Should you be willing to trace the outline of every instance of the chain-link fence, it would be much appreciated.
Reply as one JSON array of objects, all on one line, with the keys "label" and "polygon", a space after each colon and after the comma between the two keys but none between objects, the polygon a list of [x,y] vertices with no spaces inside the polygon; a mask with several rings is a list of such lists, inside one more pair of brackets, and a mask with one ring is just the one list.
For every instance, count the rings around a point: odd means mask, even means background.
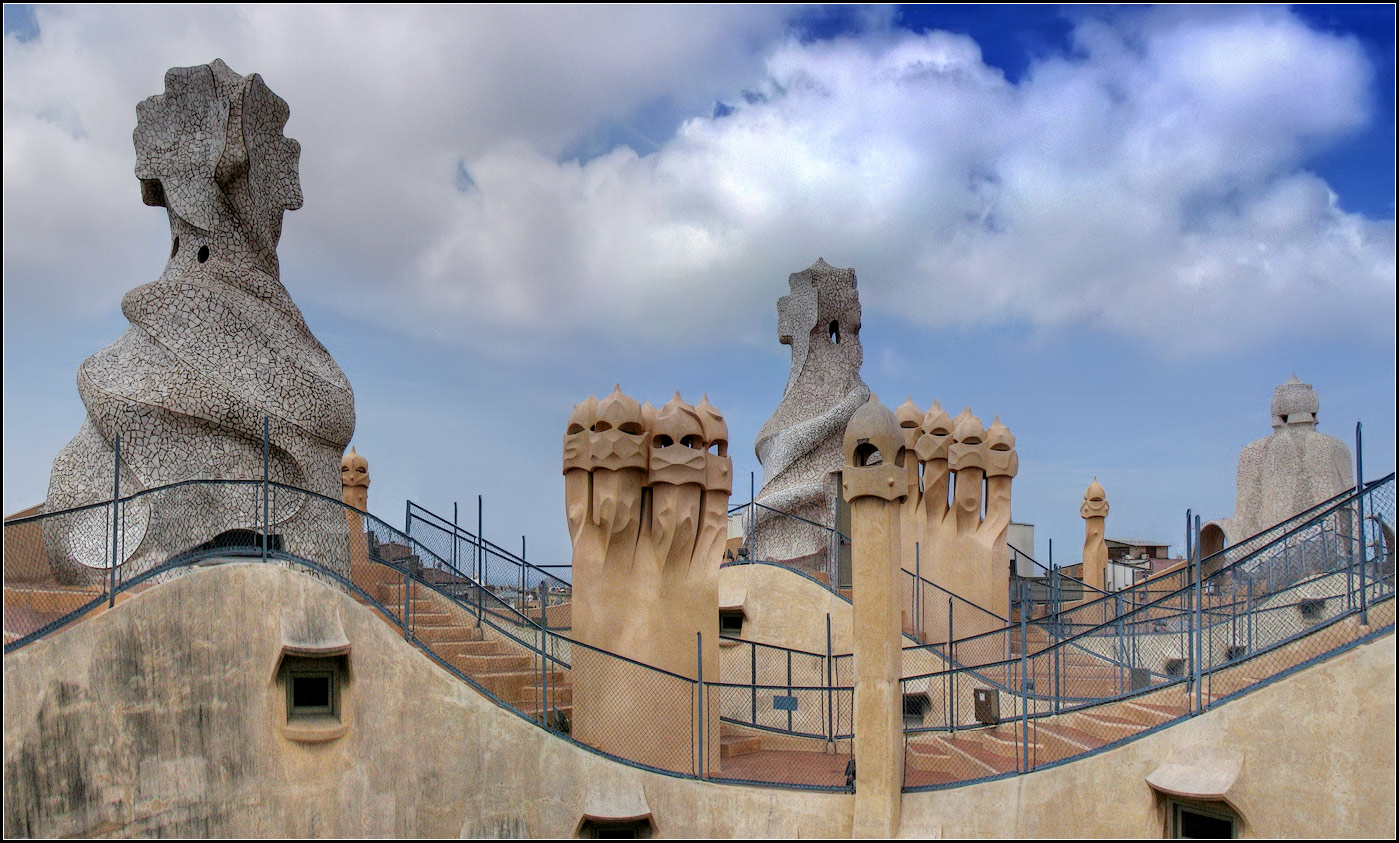
[{"label": "chain-link fence", "polygon": [[[1088,626],[1078,617],[1041,619],[1039,636],[1028,618],[1003,631],[905,651],[905,789],[930,789],[1034,770],[1082,756],[1189,715],[1394,628],[1394,478],[1392,474],[1357,493],[1343,495],[1247,542],[1245,546],[1190,563],[1167,592],[1159,582],[1141,594],[1113,594],[1098,601],[1105,622]],[[1010,657],[993,659],[1002,645]],[[943,668],[921,671],[941,659]]]},{"label": "chain-link fence", "polygon": [[[681,676],[569,639],[546,616],[562,607],[546,603],[538,616],[493,584],[520,573],[521,563],[470,536],[448,534],[447,559],[430,544],[444,532],[420,526],[415,536],[331,498],[269,481],[187,481],[76,509],[15,519],[5,524],[5,652],[9,652],[151,584],[179,575],[191,567],[244,560],[296,569],[343,590],[382,617],[430,657],[500,705],[570,741],[633,765],[679,775],[737,782],[839,790],[849,789],[847,765],[852,755],[853,693],[849,659],[757,645],[724,648],[728,661],[747,659],[747,676],[734,681]],[[207,518],[187,517],[204,506],[220,508],[232,526],[210,537]],[[82,575],[70,584],[55,584],[55,551]],[[525,570],[551,599],[557,595],[548,577]],[[479,554],[464,553],[460,541],[474,542]],[[45,541],[62,533],[63,542]]]},{"label": "chain-link fence", "polygon": [[838,684],[835,656],[735,639],[721,639],[719,682],[706,685],[707,691],[719,700],[721,767],[717,779],[806,787],[845,788],[847,763],[853,756],[853,686]]},{"label": "chain-link fence", "polygon": [[999,631],[1007,627],[1009,620],[964,598],[930,581],[920,573],[903,569],[901,580],[901,608],[905,634],[921,643],[942,643]]},{"label": "chain-link fence", "polygon": [[453,566],[470,574],[473,579],[535,621],[565,633],[572,627],[572,583],[561,575],[568,576],[572,566],[530,563],[524,557],[523,540],[520,555],[509,551],[452,521],[409,501],[406,508],[407,532],[433,550],[439,558],[450,561]]},{"label": "chain-link fence", "polygon": [[731,557],[736,560],[766,561],[793,568],[835,590],[849,587],[850,538],[833,524],[824,524],[817,520],[819,507],[810,507],[803,513],[790,513],[753,501],[729,507],[730,533],[737,541]]}]

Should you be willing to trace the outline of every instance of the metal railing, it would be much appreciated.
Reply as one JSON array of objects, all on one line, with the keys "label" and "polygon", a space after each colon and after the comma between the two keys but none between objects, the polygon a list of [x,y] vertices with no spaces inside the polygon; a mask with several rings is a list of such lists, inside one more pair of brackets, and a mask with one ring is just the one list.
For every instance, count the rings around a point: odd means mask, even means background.
[{"label": "metal railing", "polygon": [[[825,524],[751,500],[745,503],[729,506],[728,513],[731,521],[737,519],[742,525],[744,541],[738,552],[738,558],[753,561],[768,561],[790,567],[812,575],[824,576],[831,589],[848,588],[849,582],[843,582],[840,561],[842,550],[850,548],[851,538],[832,524]],[[819,548],[815,552],[793,556],[793,547]]]},{"label": "metal railing", "polygon": [[451,560],[453,565],[464,571],[490,591],[536,621],[558,631],[571,629],[571,607],[572,583],[557,574],[571,572],[571,565],[543,564],[531,563],[524,558],[524,540],[522,536],[521,553],[517,555],[484,538],[480,529],[482,502],[478,497],[477,506],[478,531],[474,534],[458,523],[455,504],[451,522],[411,501],[407,501],[404,532],[432,548],[438,557]]},{"label": "metal railing", "polygon": [[[234,558],[303,569],[346,590],[401,628],[406,639],[500,705],[585,748],[637,766],[674,775],[783,786],[847,790],[843,764],[852,750],[853,655],[809,652],[746,642],[721,647],[721,676],[705,680],[698,646],[695,679],[665,671],[573,640],[491,588],[493,546],[453,528],[410,534],[332,498],[271,481],[265,472],[262,480],[190,480],[122,496],[116,486],[111,500],[5,522],[5,654],[141,589],[195,567]],[[1147,584],[1141,593],[1104,596],[1103,623],[1062,620],[1035,639],[1027,612],[1012,626],[905,651],[906,788],[941,787],[1037,769],[1103,749],[1190,715],[1393,628],[1395,500],[1393,474],[1332,499],[1248,540]],[[500,564],[513,576],[530,569],[519,557]],[[428,543],[445,533],[450,539],[446,557]],[[460,542],[475,540],[479,553],[463,557]],[[928,656],[928,670],[919,669],[918,652]]]},{"label": "metal railing", "polygon": [[[1196,552],[1174,591],[1155,590],[1149,600],[1134,604],[1126,595],[1106,623],[1078,628],[1070,634],[1031,641],[1028,614],[1020,619],[1018,642],[1000,640],[1012,630],[959,640],[938,650],[948,661],[943,669],[908,675],[903,681],[906,720],[905,790],[935,789],[1040,769],[1106,749],[1163,727],[1394,629],[1394,475],[1333,499],[1253,538],[1231,556],[1227,551],[1202,560]],[[996,660],[1000,645],[1013,651]],[[1207,571],[1211,559],[1224,561]]]},{"label": "metal railing", "polygon": [[780,775],[807,784],[844,785],[846,765],[853,757],[853,681],[839,685],[835,657],[830,651],[830,622],[827,618],[827,652],[819,653],[733,638],[721,638],[720,681],[706,684],[718,695],[720,719],[729,745],[741,752],[747,743],[759,743],[770,751],[749,756],[733,755],[734,765],[713,778],[726,781],[768,781]]},{"label": "metal railing", "polygon": [[901,609],[906,620],[904,632],[918,643],[956,641],[958,633],[965,637],[976,636],[1006,628],[1009,620],[923,577],[921,569],[921,548],[915,543],[914,570],[903,569],[901,580]]},{"label": "metal railing", "polygon": [[[630,765],[677,776],[773,786],[846,791],[845,761],[852,751],[849,724],[853,688],[802,670],[776,681],[764,654],[760,682],[745,684],[704,676],[698,651],[695,678],[676,674],[573,640],[458,566],[466,557],[447,559],[419,538],[332,498],[267,480],[193,480],[118,497],[102,503],[5,522],[5,654],[116,603],[117,598],[202,566],[242,561],[299,569],[344,590],[402,630],[405,639],[500,706],[577,745]],[[65,559],[61,569],[85,572],[77,582],[61,585],[12,582],[8,572],[40,574],[51,569],[52,536],[65,535],[62,545],[94,551],[84,558],[106,567],[74,567],[79,560]],[[792,724],[763,722],[723,716],[737,697],[787,704],[777,697],[796,698]],[[192,517],[212,510],[228,516],[212,536],[209,519]],[[159,538],[158,546],[178,549],[161,554],[147,548],[146,538]],[[817,657],[835,674],[835,659]],[[723,748],[729,742],[739,747],[731,757]],[[811,741],[810,733],[832,739]]]}]

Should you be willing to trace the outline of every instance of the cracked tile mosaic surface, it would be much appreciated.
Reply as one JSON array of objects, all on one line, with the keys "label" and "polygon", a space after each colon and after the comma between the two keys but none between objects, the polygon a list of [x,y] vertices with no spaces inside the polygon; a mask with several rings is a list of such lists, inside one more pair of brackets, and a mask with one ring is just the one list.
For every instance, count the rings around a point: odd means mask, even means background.
[{"label": "cracked tile mosaic surface", "polygon": [[[217,59],[211,64],[167,71],[164,92],[139,103],[134,140],[142,201],[166,208],[171,230],[171,254],[160,277],[125,294],[121,309],[131,325],[119,339],[81,364],[76,382],[88,416],[77,435],[55,458],[45,507],[51,512],[111,498],[115,443],[120,435],[121,491],[124,495],[188,479],[261,479],[263,419],[270,419],[270,479],[340,500],[339,463],[355,425],[353,392],[344,374],[311,331],[280,280],[277,252],[284,212],[301,207],[297,142],[282,135],[290,108],[255,74],[240,76]],[[184,536],[261,529],[261,497],[243,488],[203,487],[197,501],[164,493],[131,500],[124,508],[118,558],[133,574],[187,548],[172,546],[163,525],[179,519]],[[103,520],[110,528],[111,512],[104,508],[76,514],[44,535],[51,562],[60,580],[83,581],[111,562]],[[274,510],[271,533],[286,535],[286,550],[338,562],[343,538],[308,522],[311,497],[291,496]]]},{"label": "cracked tile mosaic surface", "polygon": [[[792,347],[791,367],[781,403],[757,434],[756,452],[763,469],[763,484],[756,500],[769,507],[825,525],[834,523],[836,486],[827,478],[843,466],[842,443],[845,427],[856,411],[868,401],[870,391],[859,375],[863,357],[859,336],[861,313],[854,270],[833,267],[819,258],[810,268],[789,276],[790,294],[778,300],[779,341]],[[823,568],[829,535],[822,530],[758,509],[750,542],[760,558],[785,561],[815,557],[816,568]],[[740,535],[748,529],[747,513],[735,515],[730,531]]]}]

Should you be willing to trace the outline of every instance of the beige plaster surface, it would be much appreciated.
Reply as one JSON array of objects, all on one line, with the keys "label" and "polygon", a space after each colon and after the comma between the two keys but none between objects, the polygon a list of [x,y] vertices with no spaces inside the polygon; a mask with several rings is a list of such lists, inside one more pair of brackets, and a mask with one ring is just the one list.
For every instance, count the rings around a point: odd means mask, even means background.
[{"label": "beige plaster surface", "polygon": [[1227,799],[1242,816],[1244,837],[1373,837],[1391,839],[1395,836],[1395,638],[1391,634],[1174,726],[1118,748],[1059,767],[974,786],[905,795],[899,837],[1162,837],[1166,829],[1165,798],[1157,795],[1146,779],[1165,765],[1193,758],[1242,758],[1240,771],[1227,788]]},{"label": "beige plaster surface", "polygon": [[[577,640],[598,650],[576,648],[573,675],[573,733],[589,744],[669,770],[689,772],[694,769],[692,748],[703,732],[705,757],[715,773],[720,750],[717,699],[707,699],[705,723],[692,725],[693,685],[684,680],[719,676],[717,573],[725,545],[732,464],[727,454],[728,429],[721,413],[704,398],[697,406],[686,403],[678,393],[660,408],[638,402],[617,388],[601,400],[591,396],[573,408],[563,439],[565,506],[573,548],[573,633]],[[616,654],[666,672],[650,670],[610,655]]]},{"label": "beige plaster surface", "polygon": [[[854,798],[848,795],[712,784],[651,773],[618,764],[553,736],[498,707],[444,671],[366,608],[312,577],[258,563],[231,563],[192,571],[4,658],[4,831],[7,836],[391,836],[571,836],[583,814],[631,816],[643,799],[661,836],[850,837]],[[1201,716],[1103,754],[1009,780],[903,796],[900,836],[1161,836],[1165,821],[1163,804],[1145,780],[1161,767],[1204,751],[1241,756],[1240,772],[1226,794],[1243,816],[1245,836],[1394,836],[1395,641],[1392,634],[1226,704]],[[298,611],[309,618],[336,619],[350,646],[345,737],[316,744],[294,742],[279,734],[281,695],[272,671],[284,645],[283,618]]]},{"label": "beige plaster surface", "polygon": [[[830,590],[781,565],[731,565],[719,569],[720,604],[724,606],[743,606],[746,618],[740,639],[824,654],[826,645],[826,614],[831,616],[832,653],[837,656],[853,653],[853,606]],[[944,669],[947,662],[935,651],[913,648],[913,639],[905,636],[902,643],[903,676],[920,675]],[[726,659],[721,647],[720,670],[725,681],[748,681],[747,661]],[[811,684],[824,684],[823,678]]]},{"label": "beige plaster surface", "polygon": [[741,639],[824,654],[826,646],[826,616],[831,618],[832,653],[837,654],[852,653],[851,622],[853,605],[827,589],[788,568],[774,565],[750,564],[724,566],[719,569],[719,599],[722,606],[742,606],[746,615]]},{"label": "beige plaster surface", "polygon": [[[1080,513],[1085,523],[1085,538],[1082,555],[1081,580],[1096,589],[1107,590],[1106,573],[1108,561],[1108,551],[1105,538],[1105,524],[1109,511],[1109,506],[1104,489],[1096,477],[1085,491]],[[1097,594],[1087,589],[1080,603],[1092,600]]]},{"label": "beige plaster surface", "polygon": [[869,402],[856,412],[845,432],[843,448],[847,460],[842,477],[842,493],[850,505],[854,596],[855,735],[856,795],[853,835],[864,838],[889,838],[898,827],[903,776],[903,730],[900,680],[902,664],[900,602],[901,508],[907,494],[904,437],[893,414],[872,395]]},{"label": "beige plaster surface", "polygon": [[[230,563],[190,572],[4,659],[5,836],[572,836],[583,813],[633,812],[642,797],[661,836],[782,837],[849,836],[852,796],[713,784],[652,773],[621,765],[551,735],[495,705],[439,667],[363,606],[311,577],[257,563]],[[337,617],[351,646],[343,706],[349,726],[343,738],[319,743],[298,743],[280,735],[284,694],[270,677],[282,647],[282,611],[287,609]]]}]

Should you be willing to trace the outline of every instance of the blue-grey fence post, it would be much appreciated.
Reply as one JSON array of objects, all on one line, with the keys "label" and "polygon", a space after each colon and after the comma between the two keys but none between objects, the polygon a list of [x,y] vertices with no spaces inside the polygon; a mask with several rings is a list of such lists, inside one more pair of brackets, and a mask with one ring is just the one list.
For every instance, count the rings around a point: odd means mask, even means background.
[{"label": "blue-grey fence post", "polygon": [[526,569],[527,565],[526,546],[526,538],[523,534],[521,537],[520,574],[519,601],[519,605],[522,613],[524,609],[524,598],[526,587]]},{"label": "blue-grey fence post", "polygon": [[1020,587],[1021,666],[1021,683],[1020,690],[1022,714],[1021,735],[1021,746],[1023,761],[1020,772],[1029,772],[1029,754],[1028,711],[1029,699],[1028,676],[1028,661],[1027,620],[1025,583],[1021,580]]},{"label": "blue-grey fence post", "polygon": [[835,731],[833,697],[833,655],[831,621],[830,613],[826,613],[826,654],[827,718],[827,744],[833,744]]},{"label": "blue-grey fence post", "polygon": [[121,438],[119,432],[114,438],[114,476],[112,506],[112,539],[111,562],[108,576],[109,586],[109,608],[114,607],[115,595],[117,584],[117,568],[119,560],[118,546],[120,533],[119,503],[120,493],[120,454]]},{"label": "blue-grey fence post", "polygon": [[756,702],[757,698],[756,683],[756,644],[749,643],[750,657],[750,676],[751,704],[752,718],[750,722],[756,726]]},{"label": "blue-grey fence post", "polygon": [[913,587],[913,608],[915,616],[915,637],[918,643],[923,643],[923,630],[921,606],[922,583],[921,576],[921,558],[920,543],[915,541],[915,567]]},{"label": "blue-grey fence post", "polygon": [[1193,682],[1194,674],[1193,664],[1195,651],[1194,644],[1193,615],[1193,605],[1194,593],[1192,579],[1194,575],[1194,559],[1193,538],[1191,530],[1193,522],[1193,512],[1187,508],[1185,537],[1187,586],[1185,593],[1186,600],[1185,623],[1185,657],[1190,663],[1185,675],[1187,686],[1187,701],[1193,714],[1193,696],[1190,692],[1189,683]]},{"label": "blue-grey fence post", "polygon": [[541,687],[541,720],[546,728],[550,728],[549,719],[549,677],[550,663],[547,636],[547,584],[542,582],[541,587],[541,664],[542,668]]},{"label": "blue-grey fence post", "polygon": [[270,418],[265,415],[263,433],[263,462],[262,493],[263,499],[262,548],[262,561],[266,563],[268,556],[268,539],[270,531],[269,502],[270,433]]},{"label": "blue-grey fence post", "polygon": [[1124,674],[1124,664],[1126,657],[1124,650],[1124,644],[1125,620],[1123,616],[1121,596],[1119,592],[1113,594],[1114,609],[1116,614],[1116,624],[1117,630],[1115,646],[1117,661],[1117,674],[1118,694],[1123,693],[1126,685],[1126,678]]},{"label": "blue-grey fence post", "polygon": [[954,644],[955,639],[954,634],[953,603],[952,596],[947,598],[948,610],[948,636],[945,648],[947,655],[946,661],[950,679],[951,691],[949,695],[951,716],[950,717],[950,729],[956,726],[956,694],[955,679],[953,674],[955,657]]},{"label": "blue-grey fence post", "polygon": [[1054,640],[1053,644],[1052,663],[1054,674],[1053,694],[1054,698],[1054,710],[1057,714],[1062,709],[1061,696],[1061,662],[1063,635],[1060,627],[1061,621],[1060,615],[1062,608],[1060,576],[1058,570],[1051,567],[1049,571],[1053,614],[1051,620],[1051,629]]},{"label": "blue-grey fence post", "polygon": [[548,679],[549,667],[549,660],[547,646],[547,582],[541,580],[540,587],[541,639],[545,646],[541,647],[541,720],[548,728],[548,707],[549,685]]},{"label": "blue-grey fence post", "polygon": [[1197,514],[1194,518],[1194,547],[1195,551],[1194,568],[1194,615],[1195,643],[1194,676],[1195,709],[1196,713],[1203,711],[1202,671],[1205,647],[1202,617],[1202,554],[1199,540],[1200,526],[1200,518]]},{"label": "blue-grey fence post", "polygon": [[702,632],[697,631],[697,683],[696,690],[697,712],[699,743],[698,749],[699,769],[699,776],[702,780],[707,778],[704,756],[705,752],[705,739],[706,715],[704,699],[703,657]]},{"label": "blue-grey fence post", "polygon": [[459,521],[459,506],[457,501],[453,501],[452,542],[450,559],[453,569],[453,577],[455,578],[460,571],[458,545]]},{"label": "blue-grey fence post", "polygon": [[1248,653],[1251,655],[1253,651],[1253,632],[1254,626],[1253,601],[1253,580],[1251,575],[1248,575],[1246,604],[1247,610],[1247,639]]},{"label": "blue-grey fence post", "polygon": [[1359,578],[1359,601],[1362,625],[1368,625],[1368,606],[1366,589],[1365,510],[1363,470],[1362,425],[1357,420],[1355,432],[1356,460],[1357,536],[1357,566]]},{"label": "blue-grey fence post", "polygon": [[405,639],[410,640],[410,622],[409,617],[411,582],[410,577],[411,553],[403,558],[403,586],[402,623]]},{"label": "blue-grey fence post", "polygon": [[476,588],[478,625],[483,618],[483,593],[487,576],[485,554],[485,548],[483,524],[483,496],[478,495],[477,570],[477,590]]},{"label": "blue-grey fence post", "polygon": [[[792,650],[788,649],[786,652],[786,671],[787,697],[793,697],[794,693],[792,687]],[[788,727],[787,731],[790,733],[793,729],[793,710],[788,707],[787,712]]]}]

